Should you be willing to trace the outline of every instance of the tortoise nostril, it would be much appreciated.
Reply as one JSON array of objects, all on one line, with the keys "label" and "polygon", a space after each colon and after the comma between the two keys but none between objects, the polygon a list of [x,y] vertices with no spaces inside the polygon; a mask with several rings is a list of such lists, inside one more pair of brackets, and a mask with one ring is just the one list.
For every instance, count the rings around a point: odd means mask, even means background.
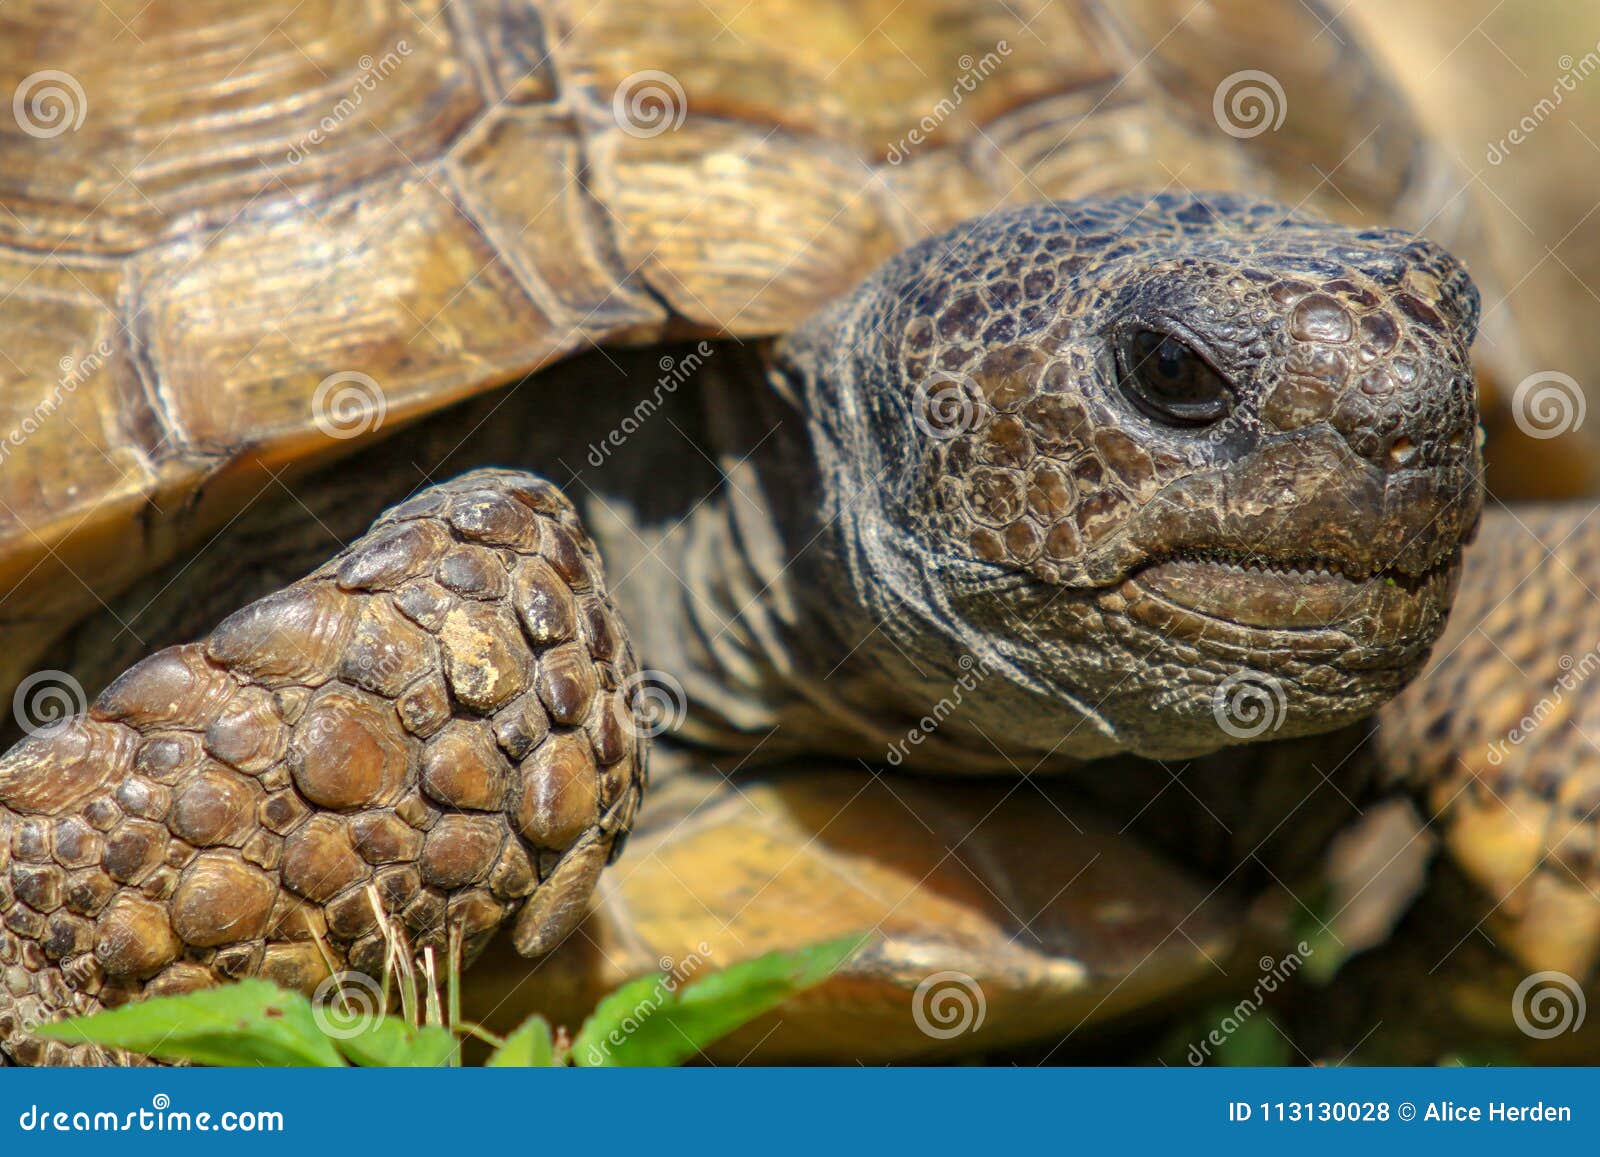
[{"label": "tortoise nostril", "polygon": [[1398,469],[1404,467],[1414,458],[1417,448],[1411,436],[1402,435],[1391,443],[1388,452],[1388,460],[1391,469]]}]

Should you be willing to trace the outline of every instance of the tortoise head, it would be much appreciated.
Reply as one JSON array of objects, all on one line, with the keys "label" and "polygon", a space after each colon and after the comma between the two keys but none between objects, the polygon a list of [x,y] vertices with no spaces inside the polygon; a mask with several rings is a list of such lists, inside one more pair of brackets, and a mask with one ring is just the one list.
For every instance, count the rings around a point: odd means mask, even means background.
[{"label": "tortoise head", "polygon": [[993,215],[906,251],[845,299],[789,336],[775,357],[785,388],[799,391],[853,588],[882,618],[910,624],[886,641],[935,671],[974,655],[988,674],[969,721],[990,741],[1015,753],[1195,755],[1240,741],[1325,731],[1369,714],[1415,675],[1445,623],[1464,545],[1479,519],[1481,456],[1474,384],[1467,355],[1477,321],[1477,293],[1461,265],[1436,245],[1403,232],[1339,227],[1239,196],[1164,196],[1030,207]]}]

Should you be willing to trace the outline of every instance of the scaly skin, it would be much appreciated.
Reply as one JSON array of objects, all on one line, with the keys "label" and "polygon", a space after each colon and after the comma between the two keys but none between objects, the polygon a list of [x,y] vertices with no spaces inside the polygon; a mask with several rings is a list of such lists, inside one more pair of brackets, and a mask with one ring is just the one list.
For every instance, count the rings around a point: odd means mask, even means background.
[{"label": "scaly skin", "polygon": [[[994,669],[983,696],[938,728],[946,749],[930,761],[964,768],[961,753],[1083,760],[1120,752],[1173,759],[1235,744],[1214,710],[1218,689],[1231,679],[1272,680],[1284,694],[1277,738],[1328,730],[1366,716],[1414,676],[1444,623],[1463,543],[1479,519],[1481,462],[1468,352],[1478,301],[1463,269],[1438,247],[1397,232],[1351,230],[1302,220],[1247,198],[1166,196],[1018,210],[910,250],[779,344],[775,372],[802,415],[806,436],[790,460],[758,454],[805,607],[796,617],[825,632],[808,674],[832,672],[831,693],[892,732],[924,714],[931,689],[951,685],[966,654]],[[1154,417],[1130,400],[1115,354],[1120,336],[1141,330],[1173,335],[1216,371],[1233,400],[1226,415],[1190,426]],[[877,735],[845,754],[881,753]],[[791,484],[794,472],[816,479],[809,494]]]},{"label": "scaly skin", "polygon": [[479,470],[390,510],[368,534],[305,579],[237,611],[201,642],[167,648],[128,670],[98,697],[86,718],[20,742],[0,764],[0,1047],[21,1064],[103,1063],[114,1058],[92,1045],[72,1046],[33,1035],[37,1022],[255,974],[307,992],[346,967],[381,977],[390,948],[377,906],[421,948],[474,958],[499,926],[515,919],[514,941],[530,955],[549,950],[582,914],[581,900],[629,827],[643,788],[644,758],[627,695],[635,664],[607,601],[593,549],[558,490],[525,473]]},{"label": "scaly skin", "polygon": [[[1228,723],[1229,693],[1243,681],[1272,690],[1281,716],[1261,737],[1300,737],[1367,718],[1418,672],[1443,628],[1465,543],[1479,521],[1481,462],[1468,350],[1476,325],[1477,297],[1461,266],[1435,245],[1400,233],[1329,226],[1247,198],[1166,196],[1032,207],[998,214],[909,250],[766,352],[764,390],[735,354],[705,383],[702,434],[731,475],[708,499],[670,424],[658,422],[573,492],[618,584],[613,592],[645,663],[682,679],[691,702],[680,740],[768,757],[810,751],[878,761],[964,672],[980,665],[984,683],[896,761],[920,770],[1072,769],[1093,783],[1096,758],[1123,753],[1171,759],[1212,753],[1245,737]],[[49,962],[21,889],[20,974],[43,1016],[65,1011],[100,979],[74,980],[74,962],[113,957],[119,1000],[179,967],[210,969],[227,950],[257,971],[277,912],[269,906],[246,950],[218,944],[231,912],[190,923],[183,901],[204,857],[181,852],[139,910],[171,952],[123,962],[109,905]],[[341,542],[412,485],[424,430],[330,474],[304,498],[331,519],[289,517],[300,528],[258,548],[228,595],[260,594],[256,563],[303,554],[330,529]],[[298,727],[275,706],[239,729],[261,755],[242,776],[269,775],[323,827],[342,830],[341,807],[386,817],[418,793],[422,738],[407,739],[403,779],[348,803],[350,770],[340,760],[279,760]],[[490,427],[451,464],[534,462],[553,476],[587,444],[580,417],[599,397],[555,388],[491,416]],[[72,750],[59,738],[20,746],[0,765],[0,797],[15,832],[41,812],[69,824],[89,798],[32,800],[50,780],[33,769]],[[519,948],[543,950],[582,907],[603,854],[565,875],[570,850],[521,910]],[[458,724],[507,708],[463,692],[472,668],[447,647],[431,653],[385,694],[450,680]],[[262,682],[239,658],[275,635],[275,619],[246,611],[225,623],[198,661]],[[609,844],[630,814],[642,773],[622,752],[604,815],[572,825],[562,846]],[[163,638],[189,638],[194,616],[170,609],[207,577],[199,567],[167,595]],[[585,618],[587,682],[617,686],[594,628]],[[483,816],[507,850],[531,838],[510,794],[508,817]],[[566,760],[529,778],[525,792],[561,801]],[[354,874],[337,894],[303,896],[340,937],[333,907],[359,891]],[[279,896],[299,891],[285,860],[252,868]],[[531,635],[524,676],[545,678],[557,656]],[[88,731],[120,736],[115,683]],[[353,927],[337,946],[357,968],[375,966]],[[522,900],[490,891],[495,917],[469,929],[484,936]],[[437,884],[437,899],[481,880],[487,861]],[[180,730],[205,730],[204,697],[177,709]],[[94,790],[114,793],[122,762],[95,765]],[[353,643],[341,635],[315,672],[325,678]],[[12,1054],[40,1060],[13,1024],[2,1036]],[[263,829],[246,819],[237,833],[248,845]]]},{"label": "scaly skin", "polygon": [[[1559,970],[1581,980],[1593,975],[1600,953],[1600,699],[1593,682],[1600,669],[1600,527],[1591,503],[1526,505],[1489,511],[1478,542],[1471,548],[1450,626],[1422,675],[1378,715],[1375,748],[1385,779],[1414,793],[1464,875],[1480,886],[1483,900],[1468,910],[1467,929],[1481,926],[1522,965],[1522,972]],[[1465,929],[1439,948],[1442,958]]]}]

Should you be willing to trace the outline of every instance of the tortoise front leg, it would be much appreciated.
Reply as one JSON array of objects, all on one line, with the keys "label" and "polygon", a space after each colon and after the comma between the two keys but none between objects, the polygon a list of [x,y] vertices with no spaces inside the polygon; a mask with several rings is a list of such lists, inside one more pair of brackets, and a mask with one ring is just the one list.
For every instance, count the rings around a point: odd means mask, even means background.
[{"label": "tortoise front leg", "polygon": [[184,991],[252,974],[310,992],[338,969],[382,976],[398,927],[413,946],[476,956],[498,927],[512,920],[518,950],[543,953],[571,930],[598,875],[631,824],[644,784],[644,747],[628,701],[633,655],[604,588],[598,558],[568,500],[552,485],[528,473],[482,469],[429,489],[384,514],[362,538],[307,577],[236,612],[202,641],[161,650],[117,678],[83,718],[35,731],[0,761],[0,1051],[21,1063],[80,1064],[125,1060],[97,1048],[46,1042],[30,1032],[35,1024],[155,994]]},{"label": "tortoise front leg", "polygon": [[[1480,888],[1463,933],[1488,932],[1528,972],[1558,970],[1580,985],[1592,981],[1600,955],[1600,520],[1588,504],[1543,504],[1489,510],[1467,560],[1450,625],[1424,674],[1379,715],[1375,746],[1386,775],[1412,788],[1460,870]],[[1442,944],[1433,968],[1445,967],[1460,945]]]}]

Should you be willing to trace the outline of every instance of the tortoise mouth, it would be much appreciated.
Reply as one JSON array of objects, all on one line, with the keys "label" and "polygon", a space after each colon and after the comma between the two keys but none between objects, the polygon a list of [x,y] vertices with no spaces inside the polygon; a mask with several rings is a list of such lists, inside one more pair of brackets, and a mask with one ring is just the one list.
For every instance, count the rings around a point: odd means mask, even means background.
[{"label": "tortoise mouth", "polygon": [[1223,627],[1233,631],[1334,633],[1346,648],[1353,642],[1383,645],[1404,650],[1413,642],[1431,643],[1451,602],[1462,560],[1459,548],[1416,575],[1388,566],[1361,573],[1331,558],[1275,558],[1218,551],[1190,552],[1153,560],[1129,576],[1120,587],[1131,614],[1163,630],[1199,640]]}]

